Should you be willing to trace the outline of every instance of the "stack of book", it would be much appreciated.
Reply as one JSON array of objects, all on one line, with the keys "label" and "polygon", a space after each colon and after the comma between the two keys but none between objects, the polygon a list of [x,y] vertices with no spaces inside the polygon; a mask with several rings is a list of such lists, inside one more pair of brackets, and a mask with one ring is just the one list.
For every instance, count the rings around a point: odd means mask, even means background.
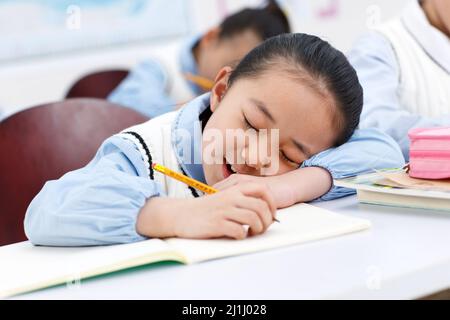
[{"label": "stack of book", "polygon": [[377,171],[373,173],[358,176],[334,181],[335,185],[348,188],[356,189],[358,198],[361,203],[413,208],[441,210],[450,212],[450,180],[429,180],[412,178],[402,169]]}]

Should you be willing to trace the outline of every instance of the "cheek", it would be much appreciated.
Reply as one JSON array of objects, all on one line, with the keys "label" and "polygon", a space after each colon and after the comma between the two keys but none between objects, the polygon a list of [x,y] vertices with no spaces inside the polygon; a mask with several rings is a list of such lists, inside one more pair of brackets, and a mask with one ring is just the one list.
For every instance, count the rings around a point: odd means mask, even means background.
[{"label": "cheek", "polygon": [[447,27],[449,26],[450,22],[450,2],[447,1],[449,0],[439,0],[441,1],[436,1],[435,6],[440,17],[440,18]]},{"label": "cheek", "polygon": [[224,139],[224,149],[227,153],[236,151],[236,153],[243,152],[243,149],[247,147],[249,143],[249,141],[240,129],[236,130],[232,129],[228,129],[226,133]]},{"label": "cheek", "polygon": [[218,171],[211,168],[204,168],[204,172],[205,180],[206,184],[212,186],[217,183],[220,182],[220,178],[219,178],[216,173]]},{"label": "cheek", "polygon": [[213,54],[208,54],[207,56],[203,57],[202,61],[198,63],[198,70],[200,75],[211,80],[214,80],[217,74],[220,70],[221,69],[216,67],[216,63],[215,54],[211,53]]},{"label": "cheek", "polygon": [[213,171],[210,165],[205,165],[203,166],[205,179],[207,184],[212,185],[216,183],[214,176]]},{"label": "cheek", "polygon": [[223,144],[222,134],[218,131],[208,131],[207,135],[204,138],[202,144],[202,161],[204,165],[210,165],[217,164],[219,160],[223,158],[224,151]]},{"label": "cheek", "polygon": [[225,66],[226,65],[222,63],[220,56],[220,54],[214,53],[213,53],[206,57],[204,58],[201,68],[203,71],[202,77],[203,76],[209,79],[214,80],[221,68]]},{"label": "cheek", "polygon": [[443,19],[444,23],[445,24],[448,31],[449,33],[450,31],[450,4],[449,7],[445,10],[447,10],[445,14],[444,15]]},{"label": "cheek", "polygon": [[214,142],[207,145],[209,146],[202,147],[202,165],[206,183],[211,185],[217,183],[220,176],[218,176],[220,164],[217,164],[219,160],[216,156],[216,151],[215,153],[216,148]]},{"label": "cheek", "polygon": [[212,69],[213,67],[217,69],[217,71],[226,66],[233,67],[231,68],[235,67],[235,62],[239,59],[235,58],[235,53],[233,52],[228,52],[224,50],[222,50],[216,54],[213,61],[211,61],[211,65]]}]

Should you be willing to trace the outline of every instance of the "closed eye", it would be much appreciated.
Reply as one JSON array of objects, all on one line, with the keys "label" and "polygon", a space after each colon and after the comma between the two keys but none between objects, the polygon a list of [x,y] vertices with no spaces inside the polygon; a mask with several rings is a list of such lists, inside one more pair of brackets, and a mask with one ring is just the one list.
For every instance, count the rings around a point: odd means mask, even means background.
[{"label": "closed eye", "polygon": [[293,165],[298,166],[302,165],[298,163],[297,162],[292,160],[286,156],[286,154],[282,151],[280,151],[280,153],[283,159],[292,164]]},{"label": "closed eye", "polygon": [[[280,150],[280,154],[283,159],[291,164],[291,165],[296,166],[301,166],[301,162],[300,164],[297,162],[293,160],[286,156],[286,155],[284,152]],[[247,117],[244,116],[244,118],[245,124],[247,129],[252,129],[256,131],[260,131],[251,124],[247,118]]]},{"label": "closed eye", "polygon": [[256,128],[248,121],[247,117],[244,116],[244,119],[246,126],[247,129],[253,129],[257,131],[260,130]]}]

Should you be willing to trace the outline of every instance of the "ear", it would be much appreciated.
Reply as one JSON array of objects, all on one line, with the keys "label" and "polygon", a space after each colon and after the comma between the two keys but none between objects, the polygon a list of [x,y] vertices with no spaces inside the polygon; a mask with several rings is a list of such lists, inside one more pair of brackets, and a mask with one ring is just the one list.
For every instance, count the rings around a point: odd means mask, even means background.
[{"label": "ear", "polygon": [[201,38],[199,45],[201,47],[205,47],[209,46],[213,43],[216,43],[219,38],[220,30],[220,28],[219,27],[215,27],[206,32]]},{"label": "ear", "polygon": [[210,108],[213,113],[215,111],[222,100],[228,88],[228,80],[230,75],[232,71],[232,67],[226,66],[221,69],[217,75],[215,81],[215,83],[211,91],[210,104]]}]

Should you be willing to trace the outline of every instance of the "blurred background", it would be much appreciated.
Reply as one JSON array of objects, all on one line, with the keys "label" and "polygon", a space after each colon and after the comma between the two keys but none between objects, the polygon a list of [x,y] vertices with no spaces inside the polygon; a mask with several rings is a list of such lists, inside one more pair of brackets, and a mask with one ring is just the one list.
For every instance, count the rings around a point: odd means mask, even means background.
[{"label": "blurred background", "polygon": [[[203,32],[219,23],[224,17],[245,7],[258,7],[265,3],[259,0],[95,0],[0,0],[0,118],[27,107],[62,99],[71,85],[82,76],[99,70],[112,69],[129,69],[147,57],[164,55],[164,48],[172,43],[180,41],[187,36]],[[316,34],[326,39],[343,51],[348,51],[357,37],[378,24],[396,15],[408,0],[279,0],[279,4],[287,14],[294,31]]]}]

